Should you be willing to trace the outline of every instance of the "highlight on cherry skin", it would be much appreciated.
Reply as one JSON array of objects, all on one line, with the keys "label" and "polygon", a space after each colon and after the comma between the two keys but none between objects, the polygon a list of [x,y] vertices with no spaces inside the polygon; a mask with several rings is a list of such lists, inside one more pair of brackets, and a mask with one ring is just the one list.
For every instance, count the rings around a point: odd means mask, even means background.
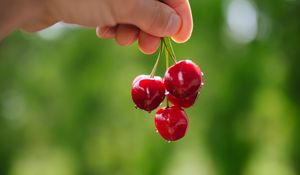
[{"label": "highlight on cherry skin", "polygon": [[155,119],[154,118],[156,128],[158,132],[165,140],[170,141],[175,141],[180,139],[184,137],[186,133],[188,126],[188,119],[186,114],[184,110],[177,106],[173,106],[171,107],[165,107],[160,109],[156,112]]},{"label": "highlight on cherry skin", "polygon": [[148,76],[150,75],[146,75],[142,74],[144,75],[138,75],[137,78],[136,76],[132,82],[132,86],[138,81],[141,79],[146,78],[150,77]]},{"label": "highlight on cherry skin", "polygon": [[198,92],[203,84],[203,78],[202,76],[203,74],[201,70],[196,64],[189,60],[181,60],[172,66],[168,68],[164,76],[164,84],[168,92],[175,97],[180,98],[190,97]]},{"label": "highlight on cherry skin", "polygon": [[148,75],[139,75],[133,80],[132,85],[131,93],[133,102],[135,103],[136,107],[146,111],[150,112],[155,109],[161,104],[165,97],[165,88],[161,77],[157,76],[151,77]]}]

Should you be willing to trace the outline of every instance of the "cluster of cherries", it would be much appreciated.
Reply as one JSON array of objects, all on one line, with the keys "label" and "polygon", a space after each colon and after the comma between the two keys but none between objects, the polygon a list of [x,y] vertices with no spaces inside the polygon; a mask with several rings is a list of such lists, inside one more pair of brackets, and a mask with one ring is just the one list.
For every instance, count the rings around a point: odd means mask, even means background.
[{"label": "cluster of cherries", "polygon": [[[156,129],[163,138],[168,141],[175,141],[184,137],[188,127],[188,118],[183,108],[190,108],[195,102],[203,85],[203,74],[200,68],[196,64],[189,60],[176,61],[175,55],[169,38],[162,38],[160,51],[155,65],[150,75],[140,75],[135,78],[132,83],[132,88],[131,92],[133,101],[137,108],[150,112],[160,106],[160,105],[167,96],[166,101],[167,106],[159,109],[156,113],[155,118],[155,123]],[[158,62],[160,61],[161,54],[164,50],[166,54],[166,65],[167,69],[163,78],[158,76],[154,76]],[[169,54],[175,64],[168,68],[168,58]],[[170,101],[173,106],[168,106]]]}]

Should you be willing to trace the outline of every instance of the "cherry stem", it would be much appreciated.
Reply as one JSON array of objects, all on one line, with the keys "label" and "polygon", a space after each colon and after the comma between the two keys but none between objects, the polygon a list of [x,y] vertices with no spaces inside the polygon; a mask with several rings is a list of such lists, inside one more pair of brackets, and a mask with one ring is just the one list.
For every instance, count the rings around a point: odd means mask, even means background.
[{"label": "cherry stem", "polygon": [[169,38],[168,37],[170,47],[173,54],[175,58],[175,61],[177,61],[176,58],[175,53],[173,48],[171,39]]},{"label": "cherry stem", "polygon": [[[169,52],[166,51],[165,53],[166,67],[166,71],[168,69],[169,65],[169,60],[168,55],[169,57]],[[169,101],[167,97],[166,98],[166,105],[168,109],[169,107]]]},{"label": "cherry stem", "polygon": [[169,65],[169,57],[168,59],[169,53],[167,52],[165,52],[166,64],[166,71],[168,69]]},{"label": "cherry stem", "polygon": [[166,50],[170,55],[174,63],[176,63],[177,62],[175,54],[172,46],[170,38],[166,37],[162,39],[163,42],[166,48]]},{"label": "cherry stem", "polygon": [[176,58],[174,50],[173,51],[172,41],[170,37],[167,37],[166,40],[168,43],[171,49],[171,51],[175,58]]},{"label": "cherry stem", "polygon": [[163,42],[161,42],[159,51],[158,56],[156,60],[155,64],[150,74],[150,77],[153,78],[156,72],[157,67],[160,60],[161,54],[163,52],[164,46],[162,43]]}]

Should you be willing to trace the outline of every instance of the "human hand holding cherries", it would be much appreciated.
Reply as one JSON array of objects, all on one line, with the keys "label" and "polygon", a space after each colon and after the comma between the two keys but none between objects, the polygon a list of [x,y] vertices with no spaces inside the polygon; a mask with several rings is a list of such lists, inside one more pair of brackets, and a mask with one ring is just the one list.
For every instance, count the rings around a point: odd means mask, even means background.
[{"label": "human hand holding cherries", "polygon": [[[188,118],[183,108],[189,108],[194,104],[199,94],[200,89],[204,85],[203,78],[203,74],[200,68],[196,64],[189,60],[182,60],[177,62],[175,54],[172,47],[171,40],[168,38],[162,38],[161,41],[160,50],[156,62],[150,75],[140,75],[135,78],[132,83],[132,90],[131,88],[132,99],[137,108],[150,112],[158,108],[165,98],[166,96],[166,106],[157,111],[154,119],[156,128],[159,134],[167,141],[175,141],[184,137],[188,127]],[[166,62],[166,71],[163,78],[154,75],[163,52],[165,52]],[[174,63],[170,68],[169,66],[169,56]],[[168,105],[170,101],[173,106]]]},{"label": "human hand holding cherries", "polygon": [[188,0],[99,0],[0,0],[0,41],[7,35],[14,30],[20,28],[28,32],[33,32],[41,30],[61,21],[67,23],[96,28],[97,37],[115,39],[121,45],[129,45],[138,40],[140,50],[144,53],[149,54],[154,53],[159,46],[160,41],[160,37],[171,36],[176,42],[183,42],[189,39],[193,28],[192,17],[190,7]]},{"label": "human hand holding cherries", "polygon": [[[161,48],[159,56],[151,74],[139,76],[135,79],[132,85],[132,97],[137,107],[150,112],[158,107],[167,95],[167,107],[161,109],[157,111],[155,119],[156,127],[161,136],[170,141],[178,140],[184,136],[187,128],[188,122],[186,114],[182,108],[187,108],[193,105],[198,95],[199,90],[202,85],[202,73],[199,67],[191,61],[187,60],[177,62],[169,37],[161,39],[161,37],[171,36],[174,41],[180,42],[184,42],[190,38],[192,31],[193,25],[191,12],[188,0],[84,0],[2,0],[0,3],[0,11],[3,13],[0,16],[0,40],[2,39],[12,31],[19,28],[29,32],[34,32],[50,26],[60,21],[67,23],[78,24],[84,26],[97,28],[97,35],[102,38],[113,38],[121,45],[128,45],[138,40],[140,50],[147,54],[155,53],[160,44]],[[166,59],[167,71],[163,79],[157,76],[154,76],[157,65],[164,50],[166,54]],[[168,56],[173,59],[174,65],[168,68]],[[169,107],[169,101],[175,106]]]}]

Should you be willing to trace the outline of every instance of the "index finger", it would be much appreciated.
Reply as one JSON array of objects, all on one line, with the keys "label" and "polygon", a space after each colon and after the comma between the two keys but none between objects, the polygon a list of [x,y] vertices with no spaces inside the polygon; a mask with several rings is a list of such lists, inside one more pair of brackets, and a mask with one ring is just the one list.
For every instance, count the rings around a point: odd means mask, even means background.
[{"label": "index finger", "polygon": [[168,5],[176,11],[181,18],[182,22],[181,28],[179,30],[176,34],[172,36],[172,39],[177,42],[181,43],[186,41],[190,38],[193,28],[193,23],[191,10],[190,5],[188,0],[161,0]]}]

